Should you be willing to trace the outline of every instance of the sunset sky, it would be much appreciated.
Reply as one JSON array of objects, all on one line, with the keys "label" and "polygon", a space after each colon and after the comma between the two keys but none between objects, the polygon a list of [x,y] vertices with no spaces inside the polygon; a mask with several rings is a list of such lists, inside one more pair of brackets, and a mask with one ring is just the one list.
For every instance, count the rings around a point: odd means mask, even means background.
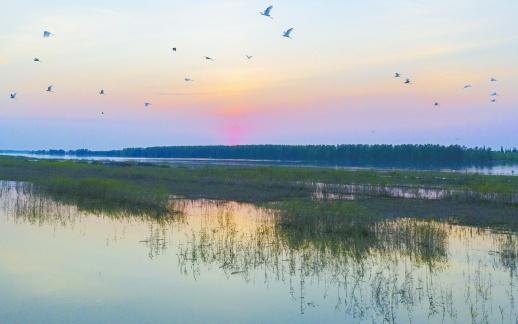
[{"label": "sunset sky", "polygon": [[[223,144],[250,144],[427,143],[518,147],[518,0],[418,0],[312,1],[290,0],[265,1],[251,0],[135,1],[131,0],[31,1],[3,2],[0,18],[0,149],[88,148],[93,149],[165,145]],[[404,86],[403,79],[394,79],[394,71],[410,78],[414,84]],[[268,5],[274,5],[271,19],[259,15]],[[282,31],[294,26],[293,39],[282,38]],[[490,93],[498,91],[497,103],[490,103]],[[41,36],[47,29],[56,35],[45,39]],[[48,85],[54,85],[54,93],[44,92]],[[17,100],[8,99],[10,92],[17,92]],[[204,56],[214,57],[214,62],[205,60]],[[185,77],[193,78],[194,82],[184,82]],[[463,89],[465,84],[473,85],[472,89]],[[103,96],[98,94],[102,88],[107,93]],[[43,62],[32,62],[36,56]],[[499,82],[489,83],[494,76]],[[153,105],[143,108],[146,101]]]}]

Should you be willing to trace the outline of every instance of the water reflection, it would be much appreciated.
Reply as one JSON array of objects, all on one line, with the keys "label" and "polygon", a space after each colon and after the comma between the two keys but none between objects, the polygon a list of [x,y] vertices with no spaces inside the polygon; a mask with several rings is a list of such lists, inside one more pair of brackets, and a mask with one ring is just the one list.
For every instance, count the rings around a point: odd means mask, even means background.
[{"label": "water reflection", "polygon": [[372,185],[329,184],[323,183],[300,183],[313,190],[312,198],[316,200],[353,200],[359,197],[385,197],[405,199],[436,200],[444,200],[446,199],[464,201],[473,201],[478,202],[482,201],[489,202],[495,202],[509,204],[518,204],[518,194],[512,193],[484,192],[479,192],[467,190],[453,189],[425,188],[410,186],[394,186]]},{"label": "water reflection", "polygon": [[518,175],[518,163],[507,163],[498,161],[490,162],[485,166],[463,166],[448,168],[418,167],[396,167],[352,166],[294,161],[260,160],[234,159],[191,158],[139,158],[117,157],[85,156],[35,154],[20,152],[0,152],[0,155],[24,157],[35,159],[76,160],[106,162],[126,162],[142,164],[167,165],[209,165],[242,166],[288,166],[311,167],[324,167],[337,169],[360,170],[370,169],[379,170],[422,170],[463,173],[493,175]]},{"label": "water reflection", "polygon": [[[515,290],[518,243],[516,234],[436,222],[404,218],[375,222],[366,234],[356,235],[342,231],[320,232],[321,228],[282,226],[283,216],[278,212],[248,204],[205,200],[192,201],[176,199],[171,202],[171,213],[158,218],[154,215],[109,210],[93,213],[34,192],[29,186],[15,183],[2,183],[0,193],[0,271],[0,291],[8,292],[10,298],[0,292],[0,322],[28,321],[32,318],[40,321],[111,322],[120,320],[120,311],[124,309],[126,322],[166,322],[191,320],[205,322],[242,321],[289,322],[333,322],[340,321],[363,322],[515,322],[518,318]],[[28,301],[33,304],[28,311],[24,306]],[[241,312],[228,311],[239,305]]]}]

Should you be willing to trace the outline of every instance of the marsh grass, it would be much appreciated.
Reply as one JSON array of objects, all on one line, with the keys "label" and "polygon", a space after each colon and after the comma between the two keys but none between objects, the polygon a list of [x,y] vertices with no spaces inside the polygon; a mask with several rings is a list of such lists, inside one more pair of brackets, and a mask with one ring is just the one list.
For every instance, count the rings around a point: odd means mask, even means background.
[{"label": "marsh grass", "polygon": [[159,224],[165,224],[172,221],[181,222],[183,214],[172,199],[158,209],[156,204],[146,204],[106,199],[78,196],[74,194],[51,191],[30,183],[0,181],[0,196],[2,203],[1,208],[9,211],[18,218],[33,224],[42,224],[56,222],[65,226],[69,223],[73,223],[75,217],[84,214],[92,214],[113,219],[134,219],[150,221]]},{"label": "marsh grass", "polygon": [[[492,200],[503,203],[518,203],[518,177],[420,171],[388,171],[332,169],[328,168],[231,166],[173,166],[141,165],[137,163],[131,163],[43,160],[31,160],[24,158],[0,157],[0,178],[5,180],[26,181],[42,184],[58,178],[67,187],[71,186],[65,179],[75,180],[90,179],[121,181],[131,188],[138,188],[141,192],[150,191],[155,187],[163,188],[172,194],[183,195],[190,198],[224,199],[251,202],[275,201],[294,198],[310,197],[314,191],[314,184],[322,184],[326,186],[347,185],[363,186],[373,196],[386,196],[387,191],[382,188],[407,188],[407,190],[426,189],[452,190],[455,194],[447,195],[448,200],[463,197],[471,201]],[[120,192],[125,192],[117,183],[113,185],[109,183],[102,184],[86,181],[80,190],[90,194],[101,186],[115,189]],[[87,186],[92,186],[93,190],[88,190]],[[121,197],[111,192],[116,197]]]},{"label": "marsh grass", "polygon": [[500,235],[498,238],[496,244],[498,248],[496,252],[500,259],[500,263],[511,272],[511,275],[516,275],[518,270],[518,239],[515,234],[509,233],[510,234]]},{"label": "marsh grass", "polygon": [[[44,160],[31,160],[24,158],[0,157],[0,179],[30,182],[41,192],[51,195],[54,199],[71,202],[91,211],[106,209],[127,209],[152,211],[157,215],[170,215],[170,195],[177,195],[190,199],[204,198],[256,203],[280,211],[279,227],[290,228],[287,233],[301,232],[305,235],[294,235],[291,241],[295,244],[302,237],[310,236],[315,241],[341,240],[369,236],[373,222],[389,218],[407,217],[454,220],[466,225],[499,226],[518,230],[518,209],[511,204],[518,191],[518,177],[494,176],[452,173],[404,171],[351,170],[320,168],[214,166],[162,166],[132,163]],[[332,192],[342,188],[362,188],[354,201],[325,201],[312,200],[316,186],[323,192]],[[432,202],[419,195],[433,190],[462,193],[464,198],[458,199],[455,194],[435,196]],[[387,188],[404,188],[402,198],[411,193],[417,193],[416,199],[391,199]],[[482,203],[489,200],[492,204]]]},{"label": "marsh grass", "polygon": [[95,204],[96,201],[103,202],[109,202],[114,206],[127,204],[135,208],[146,208],[150,209],[154,208],[158,211],[167,209],[169,197],[168,190],[161,186],[143,187],[133,182],[113,179],[88,178],[73,179],[72,178],[52,178],[37,187],[61,199],[76,197],[81,199],[85,203]]},{"label": "marsh grass", "polygon": [[395,220],[385,220],[374,224],[371,228],[377,240],[377,248],[383,250],[396,250],[409,256],[415,262],[419,264],[426,264],[431,268],[435,268],[439,264],[443,264],[447,262],[448,258],[448,245],[448,224],[431,220],[420,220],[404,218],[400,218]]}]

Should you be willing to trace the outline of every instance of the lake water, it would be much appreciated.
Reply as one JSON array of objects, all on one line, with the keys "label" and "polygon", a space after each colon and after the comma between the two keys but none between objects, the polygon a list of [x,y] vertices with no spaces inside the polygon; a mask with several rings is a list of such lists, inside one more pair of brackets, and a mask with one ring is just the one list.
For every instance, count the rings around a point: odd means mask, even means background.
[{"label": "lake water", "polygon": [[[76,156],[68,156],[44,155],[25,153],[0,153],[0,155],[17,156],[39,159],[52,159],[94,161],[147,163],[161,165],[218,165],[241,166],[287,166],[310,167],[325,167],[339,169],[346,169],[357,170],[364,169],[387,170],[399,170],[396,168],[381,168],[353,167],[329,165],[315,164],[293,161],[256,160],[236,159],[209,159],[167,158],[128,158],[120,157]],[[518,163],[516,164],[496,164],[492,166],[482,167],[478,167],[472,166],[453,169],[452,168],[432,169],[436,171],[482,174],[491,175],[507,175],[518,176]],[[425,168],[420,170],[433,170]],[[401,169],[404,170],[416,170],[414,169]]]},{"label": "lake water", "polygon": [[95,210],[35,193],[27,185],[0,181],[0,323],[325,323],[348,322],[383,323],[427,322],[438,323],[515,323],[518,319],[517,283],[518,239],[517,235],[470,227],[406,219],[392,220],[376,224],[375,238],[351,241],[345,238],[315,236],[310,232],[296,232],[281,226],[277,212],[249,204],[204,200],[175,200],[171,203],[176,212],[161,218],[119,210]]}]

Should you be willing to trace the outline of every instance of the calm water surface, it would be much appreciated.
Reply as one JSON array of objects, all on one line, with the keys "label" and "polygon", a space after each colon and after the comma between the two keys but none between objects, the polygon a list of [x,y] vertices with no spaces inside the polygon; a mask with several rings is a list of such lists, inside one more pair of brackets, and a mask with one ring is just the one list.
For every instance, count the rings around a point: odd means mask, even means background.
[{"label": "calm water surface", "polygon": [[[260,160],[232,159],[214,159],[164,158],[135,158],[113,157],[83,156],[68,156],[44,155],[25,153],[0,153],[0,155],[19,156],[37,159],[53,159],[76,160],[101,161],[118,162],[128,162],[145,163],[163,165],[217,165],[240,166],[288,166],[311,167],[326,167],[338,169],[347,169],[354,170],[363,169],[386,170],[399,170],[396,168],[389,169],[385,168],[352,167],[317,164],[309,164],[304,162],[288,161]],[[518,176],[518,164],[494,164],[496,165],[485,167],[462,167],[454,169],[445,168],[439,169],[401,169],[404,170],[426,170],[452,172],[481,174],[490,175],[505,175]]]},{"label": "calm water surface", "polygon": [[121,212],[92,212],[36,194],[23,184],[0,181],[0,323],[168,323],[177,322],[220,323],[241,322],[264,323],[409,322],[458,323],[515,323],[518,318],[517,290],[518,238],[513,234],[439,223],[403,219],[383,222],[376,226],[376,238],[363,241],[327,240],[309,233],[293,232],[279,225],[278,215],[272,211],[237,202],[174,200],[173,205],[176,212],[165,218],[157,219],[147,215]]}]

